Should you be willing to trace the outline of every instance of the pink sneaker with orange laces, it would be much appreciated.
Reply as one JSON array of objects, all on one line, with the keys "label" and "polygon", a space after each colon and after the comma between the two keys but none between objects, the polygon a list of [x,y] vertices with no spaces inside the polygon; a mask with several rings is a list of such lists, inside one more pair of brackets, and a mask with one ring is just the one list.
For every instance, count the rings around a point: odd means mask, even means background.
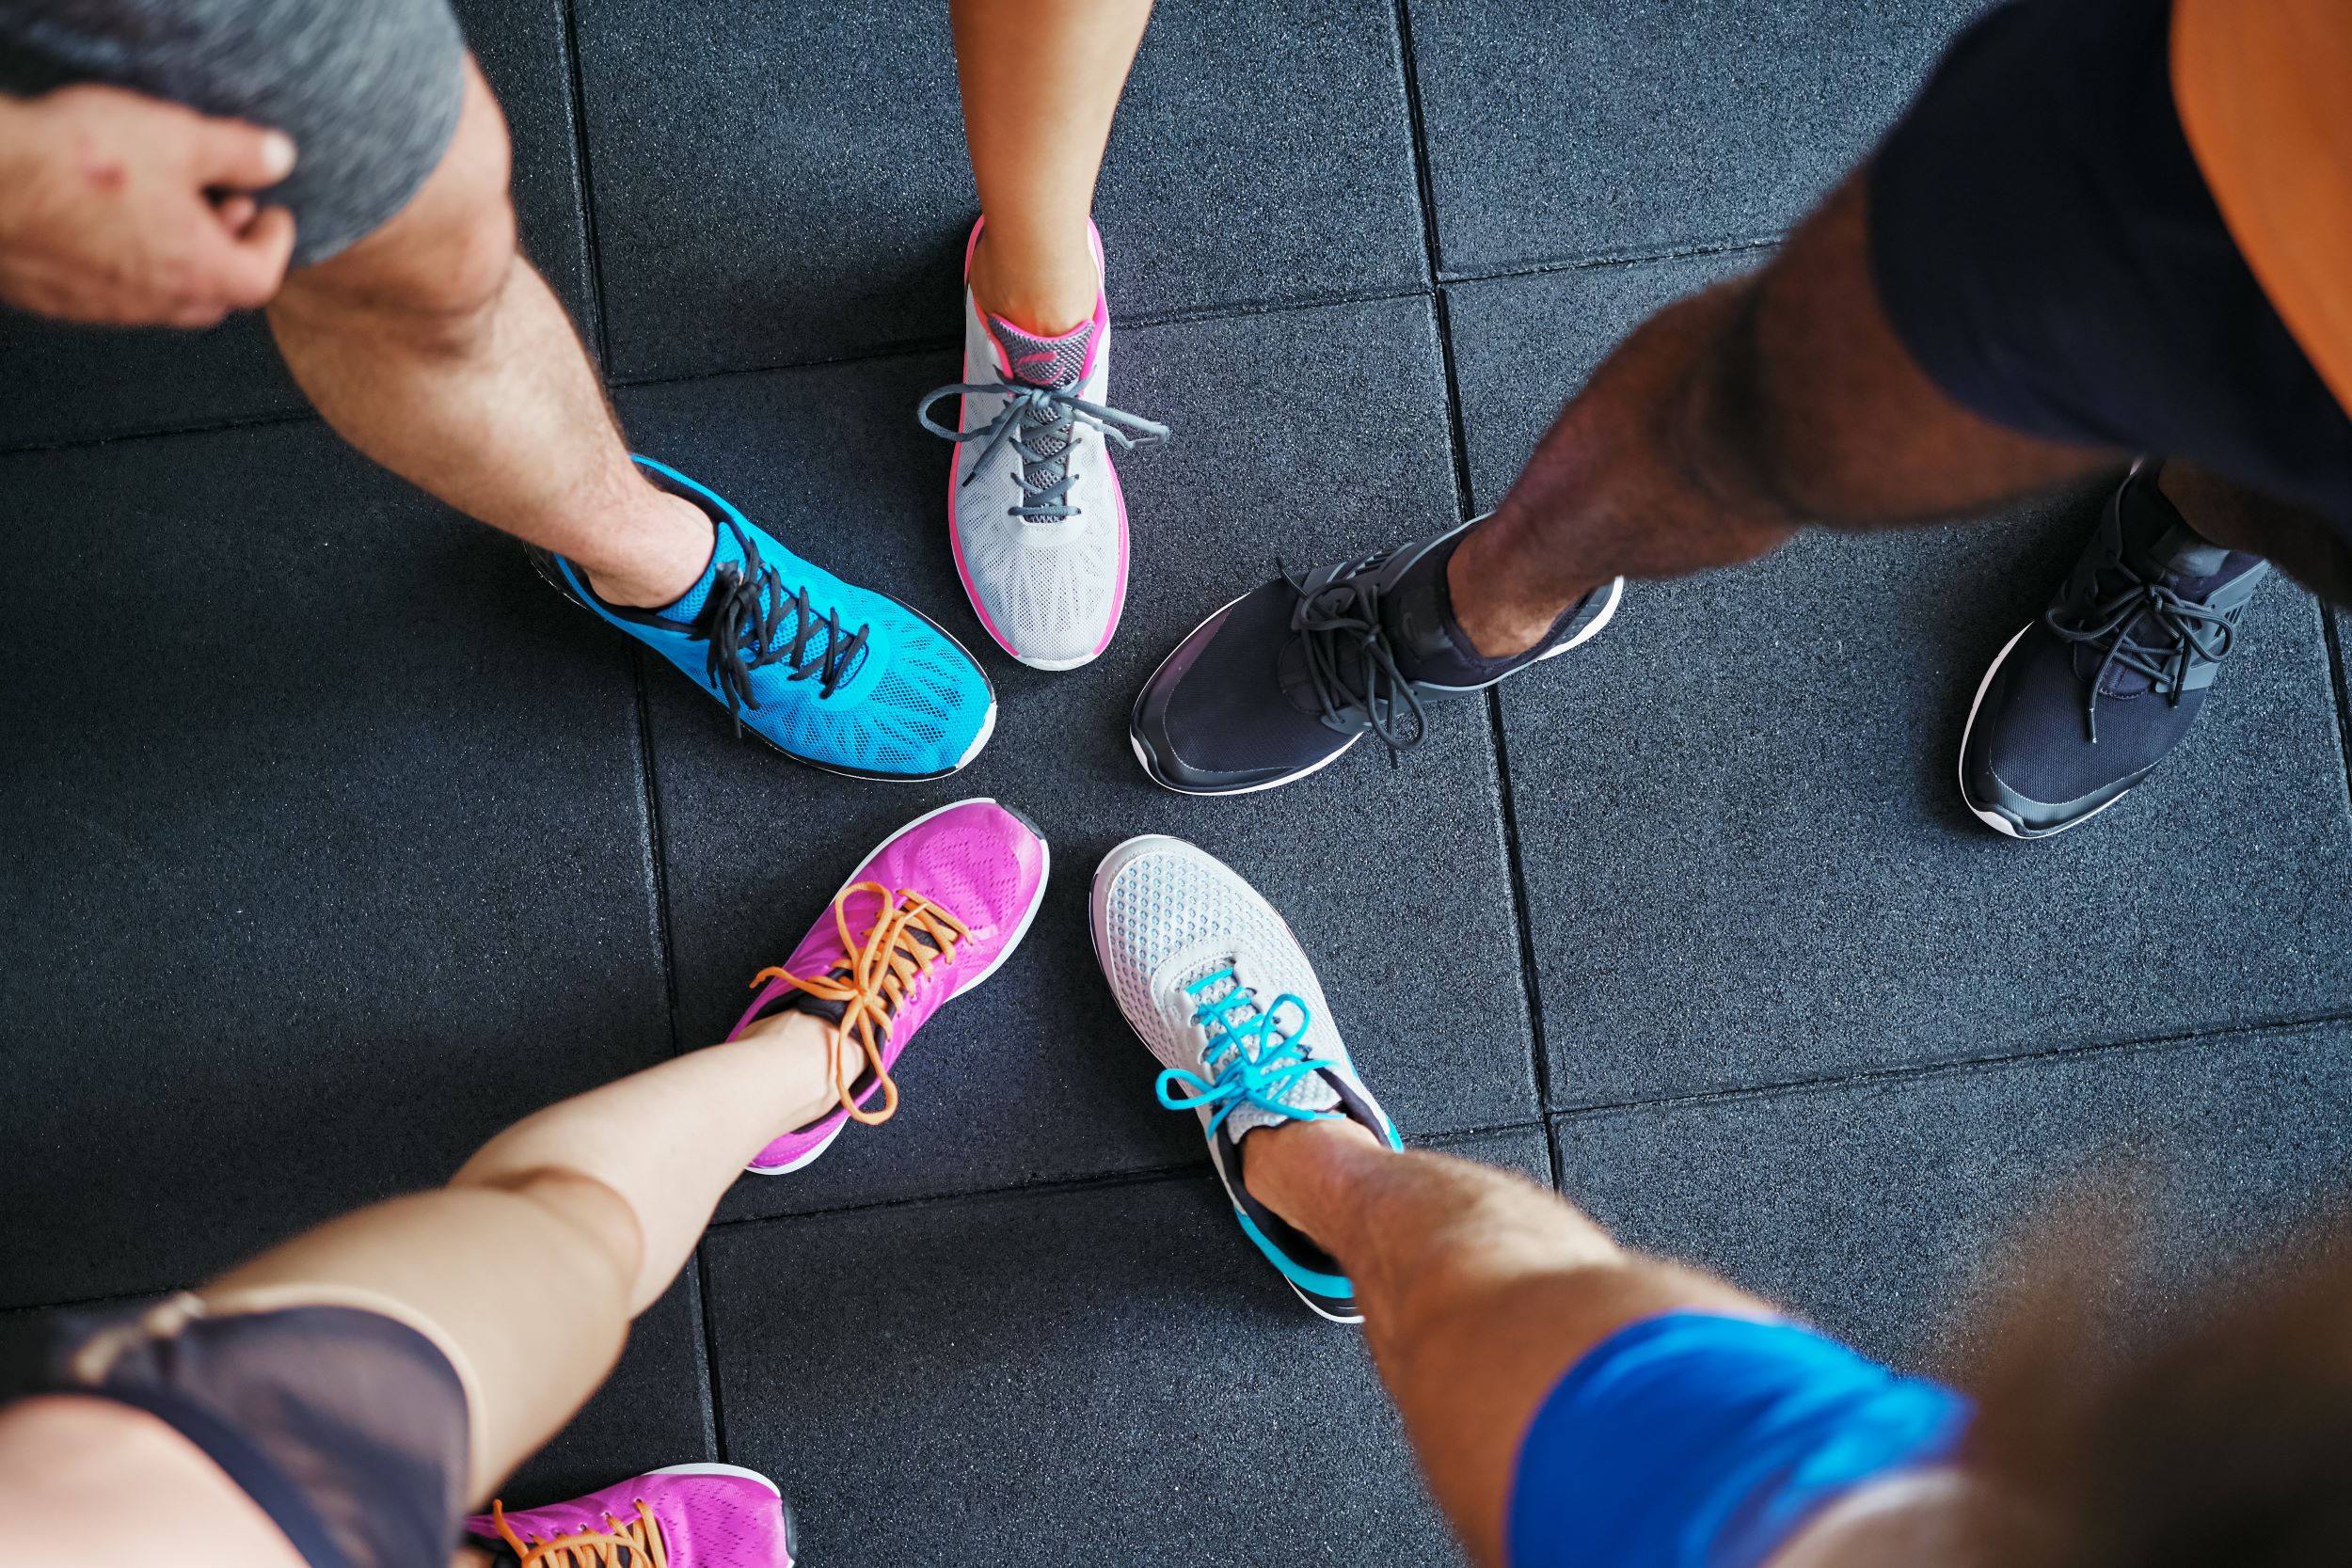
[{"label": "pink sneaker with orange laces", "polygon": [[1025,934],[1042,900],[1050,865],[1048,843],[1028,820],[991,799],[974,799],[940,808],[905,825],[865,860],[785,963],[753,977],[759,992],[728,1038],[782,1010],[805,1011],[834,1023],[835,1051],[862,1051],[867,1067],[834,1112],[769,1144],[747,1168],[760,1175],[800,1170],[820,1156],[850,1120],[877,1124],[894,1113],[899,1094],[889,1071],[910,1037],[946,1002],[977,987],[1002,964]]},{"label": "pink sneaker with orange laces", "polygon": [[578,1499],[516,1513],[494,1502],[492,1513],[468,1518],[463,1526],[472,1544],[488,1552],[501,1568],[793,1568],[797,1550],[794,1522],[776,1484],[756,1471],[723,1464],[694,1464],[669,1467],[623,1481]]}]

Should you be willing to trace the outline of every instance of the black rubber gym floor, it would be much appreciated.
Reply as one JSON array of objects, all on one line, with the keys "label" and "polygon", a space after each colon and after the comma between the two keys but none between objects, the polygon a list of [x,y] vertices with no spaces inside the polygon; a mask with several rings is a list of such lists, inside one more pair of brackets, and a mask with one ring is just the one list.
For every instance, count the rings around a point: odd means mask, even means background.
[{"label": "black rubber gym floor", "polygon": [[1182,631],[1273,568],[1430,531],[1497,499],[1554,409],[1642,312],[1760,255],[1871,141],[1971,5],[1851,0],[1274,0],[1166,7],[1150,32],[1101,183],[1122,406],[1173,424],[1176,439],[1122,464],[1136,531],[1128,619],[1099,663],[1049,676],[996,656],[962,599],[944,537],[945,447],[914,427],[916,396],[956,374],[957,267],[972,210],[944,6],[933,0],[479,0],[463,8],[514,125],[527,242],[596,346],[635,443],[718,487],[806,554],[911,598],[987,655],[1006,705],[982,762],[947,784],[898,790],[806,772],[730,734],[725,713],[542,587],[514,546],[371,468],[305,413],[254,320],[190,340],[0,322],[0,585],[17,610],[0,626],[0,1308],[117,1298],[178,1287],[331,1212],[442,1179],[492,1131],[544,1102],[713,1039],[859,855],[900,819],[968,793],[1016,802],[1055,840],[1055,886],[1025,953],[929,1028],[902,1071],[906,1109],[800,1178],[742,1182],[681,1284],[642,1322],[614,1383],[507,1494],[530,1503],[658,1465],[717,1456],[771,1472],[796,1500],[813,1564],[1451,1561],[1357,1336],[1308,1317],[1220,1212],[1189,1119],[1168,1115],[1087,954],[1082,900],[1094,859],[1131,832],[1184,833],[1246,869],[1309,942],[1363,1069],[1413,1137],[1549,1177],[1637,1242],[1718,1266],[1907,1365],[1962,1360],[1987,1262],[2068,1176],[2133,1159],[2159,1181],[2173,1275],[2209,1274],[2352,1182],[2352,828],[2340,627],[2288,585],[2267,590],[2193,740],[2145,788],[2081,832],[2030,846],[1992,835],[1961,808],[1951,761],[1978,675],[2070,560],[2092,496],[1972,527],[1808,542],[1738,572],[1631,591],[1593,647],[1438,716],[1438,736],[1394,768],[1371,746],[1295,788],[1216,802],[1155,790],[1123,739],[1134,688]]}]

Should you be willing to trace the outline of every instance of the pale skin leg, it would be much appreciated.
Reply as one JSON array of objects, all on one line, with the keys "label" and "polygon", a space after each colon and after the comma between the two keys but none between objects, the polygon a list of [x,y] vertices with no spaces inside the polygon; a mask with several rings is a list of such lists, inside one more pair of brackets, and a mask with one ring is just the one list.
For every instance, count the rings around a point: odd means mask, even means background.
[{"label": "pale skin leg", "polygon": [[970,285],[978,307],[1041,335],[1057,336],[1084,325],[1095,308],[1100,285],[1086,234],[1095,185],[1116,106],[1151,11],[1150,0],[953,0],[951,10],[968,145],[986,223],[971,266]]},{"label": "pale skin leg", "polygon": [[1772,1308],[1713,1276],[1628,1252],[1561,1198],[1513,1175],[1438,1153],[1391,1151],[1353,1122],[1318,1120],[1261,1128],[1244,1140],[1249,1192],[1336,1257],[1355,1286],[1368,1341],[1436,1498],[1478,1563],[1503,1568],[1507,1506],[1518,1443],[1542,1401],[1566,1369],[1613,1331],[1640,1319],[1682,1307],[1745,1315],[1771,1315]]},{"label": "pale skin leg", "polygon": [[293,374],[328,424],[368,456],[470,516],[575,560],[602,595],[620,603],[656,608],[675,600],[696,581],[712,554],[713,525],[696,507],[652,488],[631,463],[599,381],[575,329],[549,288],[517,251],[504,119],[478,71],[468,61],[465,106],[449,151],[413,200],[385,226],[331,260],[291,275],[268,312],[273,331]]},{"label": "pale skin leg", "polygon": [[[389,1297],[436,1324],[478,1379],[483,1449],[472,1456],[471,1489],[478,1502],[582,1405],[616,1361],[630,1320],[662,1293],[690,1256],[719,1198],[767,1142],[826,1113],[865,1065],[855,1051],[834,1062],[829,1023],[790,1012],[764,1022],[735,1041],[690,1053],[536,1113],[491,1140],[441,1190],[392,1199],[330,1222],[243,1265],[197,1293],[229,1300],[259,1287],[344,1287]],[[24,1561],[73,1561],[111,1568],[156,1562],[298,1564],[282,1535],[193,1448],[146,1416],[86,1399],[27,1401],[0,1416],[0,1501]],[[72,1499],[104,1499],[103,1508],[82,1509]]]}]

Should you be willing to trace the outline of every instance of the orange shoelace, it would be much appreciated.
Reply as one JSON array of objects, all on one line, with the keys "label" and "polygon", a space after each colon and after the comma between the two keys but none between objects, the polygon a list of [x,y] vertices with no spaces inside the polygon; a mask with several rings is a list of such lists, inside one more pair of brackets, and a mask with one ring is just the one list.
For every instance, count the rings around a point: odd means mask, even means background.
[{"label": "orange shoelace", "polygon": [[667,1568],[666,1544],[655,1516],[642,1500],[635,1502],[636,1518],[623,1523],[608,1513],[602,1515],[610,1532],[583,1530],[544,1541],[526,1541],[516,1535],[506,1521],[501,1501],[494,1501],[492,1516],[498,1534],[519,1560],[519,1568]]},{"label": "orange shoelace", "polygon": [[[969,938],[969,928],[941,906],[911,889],[894,892],[879,882],[860,882],[844,889],[833,904],[836,924],[848,957],[848,975],[798,976],[779,966],[761,971],[751,982],[753,989],[777,978],[816,998],[842,1004],[846,1011],[832,1036],[827,1064],[843,1109],[857,1122],[874,1126],[887,1120],[896,1111],[899,1092],[884,1067],[882,1046],[892,1026],[892,1013],[905,1002],[909,988],[930,972],[933,962],[955,963],[957,942]],[[849,1087],[841,1085],[842,1039],[853,1034],[883,1094],[880,1111],[869,1113],[856,1104]],[[883,912],[862,939],[852,937],[845,907],[851,895],[869,891],[883,899]],[[927,937],[935,945],[926,946],[916,937]]]}]

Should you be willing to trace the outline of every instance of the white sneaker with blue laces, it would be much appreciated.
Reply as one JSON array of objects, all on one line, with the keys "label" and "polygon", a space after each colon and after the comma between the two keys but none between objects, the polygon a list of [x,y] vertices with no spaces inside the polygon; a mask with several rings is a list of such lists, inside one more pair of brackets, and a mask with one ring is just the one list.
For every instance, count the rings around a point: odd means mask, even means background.
[{"label": "white sneaker with blue laces", "polygon": [[1394,1148],[1403,1147],[1393,1125],[1362,1084],[1329,1013],[1310,959],[1278,911],[1232,868],[1187,841],[1146,834],[1114,847],[1094,875],[1089,919],[1096,955],[1126,1020],[1163,1066],[1156,1088],[1162,1105],[1198,1115],[1216,1167],[1243,1229],[1311,1309],[1334,1322],[1361,1323],[1353,1286],[1327,1254],[1250,1196],[1243,1180],[1243,1141],[1252,1130],[1294,1120],[1352,1118]]}]

